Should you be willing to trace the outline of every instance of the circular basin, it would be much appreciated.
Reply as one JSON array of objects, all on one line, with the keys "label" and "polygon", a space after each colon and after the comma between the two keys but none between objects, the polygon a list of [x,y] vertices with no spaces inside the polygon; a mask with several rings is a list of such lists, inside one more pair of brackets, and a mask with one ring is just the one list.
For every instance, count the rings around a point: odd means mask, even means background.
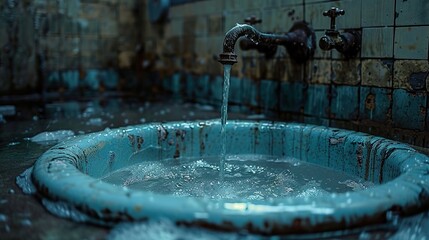
[{"label": "circular basin", "polygon": [[[348,173],[374,183],[373,187],[353,192],[325,194],[319,196],[274,198],[269,200],[247,200],[212,199],[201,197],[185,197],[135,190],[103,182],[99,179],[107,173],[136,163],[132,156],[143,152],[143,159],[156,160],[201,156],[217,156],[220,151],[220,121],[212,121],[157,123],[140,125],[104,131],[76,137],[54,146],[42,155],[33,166],[32,179],[39,195],[52,201],[65,202],[90,217],[90,221],[109,225],[122,221],[138,221],[167,218],[178,224],[206,227],[226,231],[238,231],[245,230],[252,233],[269,234],[308,233],[346,229],[385,222],[392,211],[400,215],[410,215],[428,208],[429,202],[429,158],[404,144],[378,137],[362,133],[312,125],[276,122],[228,121],[227,126],[227,154],[262,154],[283,157],[291,157]],[[156,150],[144,152],[149,148]]]}]

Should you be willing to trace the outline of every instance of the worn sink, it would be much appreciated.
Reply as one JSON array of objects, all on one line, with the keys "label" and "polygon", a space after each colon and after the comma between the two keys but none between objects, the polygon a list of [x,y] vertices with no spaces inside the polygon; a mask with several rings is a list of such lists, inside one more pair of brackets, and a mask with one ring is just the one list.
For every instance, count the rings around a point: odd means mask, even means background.
[{"label": "worn sink", "polygon": [[252,233],[268,234],[308,233],[346,229],[387,222],[389,213],[410,215],[428,208],[429,201],[429,158],[404,144],[378,137],[362,133],[312,125],[277,122],[231,121],[227,122],[227,154],[263,154],[275,156],[287,156],[346,172],[372,182],[374,186],[360,191],[304,197],[290,197],[266,200],[232,199],[216,199],[175,196],[135,190],[109,184],[98,179],[107,173],[134,164],[132,155],[149,148],[154,150],[142,155],[141,161],[198,156],[212,156],[220,153],[220,122],[216,120],[205,121],[160,123],[139,125],[104,131],[76,137],[54,146],[42,155],[35,164],[31,176],[39,196],[50,201],[68,204],[71,208],[88,217],[87,221],[99,224],[110,225],[124,221],[140,221],[167,218],[179,224],[206,227],[219,230],[232,231],[246,230]]}]

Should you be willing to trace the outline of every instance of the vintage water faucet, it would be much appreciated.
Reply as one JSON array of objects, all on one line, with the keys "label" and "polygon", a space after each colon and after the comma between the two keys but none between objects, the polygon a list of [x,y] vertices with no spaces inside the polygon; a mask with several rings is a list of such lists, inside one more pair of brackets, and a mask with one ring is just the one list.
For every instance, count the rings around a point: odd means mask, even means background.
[{"label": "vintage water faucet", "polygon": [[361,35],[358,31],[354,30],[346,30],[342,33],[339,32],[336,27],[336,17],[340,16],[345,14],[345,11],[335,7],[332,7],[331,9],[323,12],[323,15],[331,18],[330,29],[326,30],[324,35],[319,41],[319,47],[323,50],[329,51],[330,50],[335,49],[343,54],[348,58],[355,57],[359,52],[361,48]]},{"label": "vintage water faucet", "polygon": [[220,54],[218,61],[222,63],[231,65],[237,62],[237,56],[234,52],[234,46],[238,39],[243,36],[250,40],[256,45],[262,44],[265,45],[281,45],[285,47],[292,59],[300,63],[304,62],[313,56],[316,47],[315,40],[315,34],[311,27],[305,21],[295,22],[290,31],[284,34],[280,34],[262,33],[249,24],[238,24],[226,33],[223,44],[223,53]]}]

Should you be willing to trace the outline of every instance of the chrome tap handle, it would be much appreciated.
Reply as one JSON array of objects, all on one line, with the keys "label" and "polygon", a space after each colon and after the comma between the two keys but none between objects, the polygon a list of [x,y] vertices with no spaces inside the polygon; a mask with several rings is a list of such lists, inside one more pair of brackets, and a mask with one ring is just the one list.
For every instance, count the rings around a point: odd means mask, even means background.
[{"label": "chrome tap handle", "polygon": [[331,9],[323,12],[323,16],[327,16],[331,18],[330,30],[336,30],[336,21],[335,23],[336,17],[346,14],[345,13],[345,11],[341,9],[335,7],[331,7]]}]

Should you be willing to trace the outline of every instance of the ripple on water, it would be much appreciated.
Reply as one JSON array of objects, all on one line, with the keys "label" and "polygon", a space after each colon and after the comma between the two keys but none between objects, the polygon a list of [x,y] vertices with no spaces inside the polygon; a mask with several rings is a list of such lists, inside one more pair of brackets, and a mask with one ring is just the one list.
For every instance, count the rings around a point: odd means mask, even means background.
[{"label": "ripple on water", "polygon": [[[215,199],[238,199],[261,200],[294,196],[306,198],[336,192],[358,191],[373,185],[356,177],[341,172],[304,162],[297,163],[297,159],[281,159],[270,156],[252,155],[234,155],[228,157],[225,163],[223,180],[220,176],[219,157],[168,159],[160,161],[142,161],[138,164],[132,165],[109,173],[101,178],[105,182],[138,190],[181,196],[205,197]],[[318,172],[317,176],[313,172]]]}]

